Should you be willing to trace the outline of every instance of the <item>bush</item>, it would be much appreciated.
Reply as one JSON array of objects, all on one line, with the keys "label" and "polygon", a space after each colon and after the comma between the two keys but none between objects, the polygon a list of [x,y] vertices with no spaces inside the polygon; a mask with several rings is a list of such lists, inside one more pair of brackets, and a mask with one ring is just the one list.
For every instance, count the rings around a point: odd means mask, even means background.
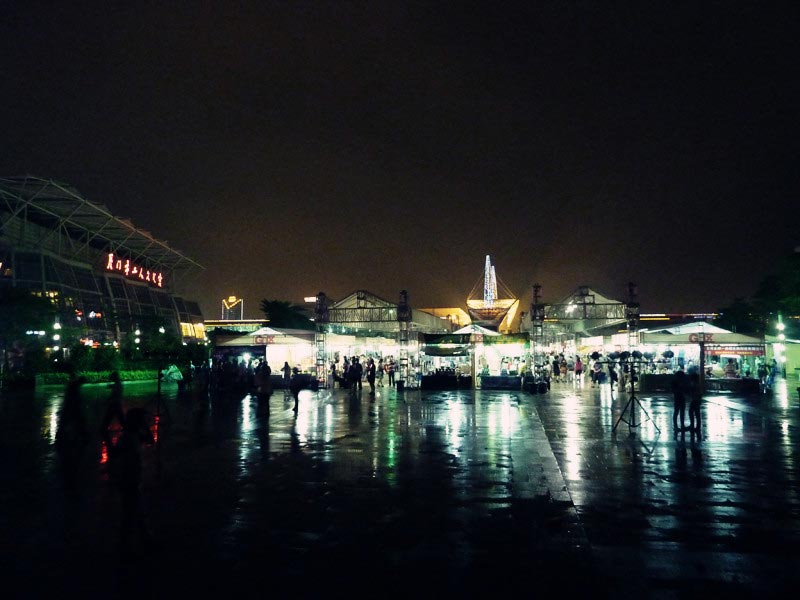
[{"label": "bush", "polygon": [[[152,380],[157,378],[157,370],[134,370],[124,371],[119,371],[121,381],[137,381]],[[41,373],[37,378],[38,383],[45,385],[66,385],[69,379],[69,374],[62,372],[50,372],[48,373]],[[100,383],[108,383],[110,380],[111,371],[78,371],[78,375],[84,377],[87,384]]]}]

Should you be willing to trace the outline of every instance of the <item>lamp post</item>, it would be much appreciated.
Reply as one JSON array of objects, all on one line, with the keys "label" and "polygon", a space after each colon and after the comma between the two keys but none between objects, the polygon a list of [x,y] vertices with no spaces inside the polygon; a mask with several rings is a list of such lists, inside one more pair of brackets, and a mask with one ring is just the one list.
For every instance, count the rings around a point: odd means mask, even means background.
[{"label": "lamp post", "polygon": [[779,311],[778,316],[778,320],[776,327],[778,333],[777,337],[780,342],[773,347],[778,350],[779,354],[776,358],[777,362],[781,369],[781,374],[784,379],[786,378],[786,357],[783,353],[785,347],[784,342],[786,338],[784,331],[785,331],[785,325],[782,319],[782,315]]},{"label": "lamp post", "polygon": [[57,354],[61,348],[62,345],[61,340],[60,330],[63,328],[57,318],[53,325],[53,329],[55,333],[52,335],[52,339],[53,345],[52,347],[55,358],[53,359],[58,362],[58,358]]}]

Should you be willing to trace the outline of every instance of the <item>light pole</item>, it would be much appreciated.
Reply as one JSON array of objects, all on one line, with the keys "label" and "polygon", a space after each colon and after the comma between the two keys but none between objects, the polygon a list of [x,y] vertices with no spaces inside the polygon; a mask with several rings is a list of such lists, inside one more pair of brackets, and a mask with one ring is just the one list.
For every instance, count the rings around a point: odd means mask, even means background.
[{"label": "light pole", "polygon": [[784,331],[785,331],[785,325],[782,319],[782,315],[779,311],[778,316],[778,321],[775,328],[778,330],[778,336],[779,343],[774,345],[774,349],[778,351],[776,358],[777,362],[781,369],[781,374],[784,379],[786,378],[786,357],[784,353],[785,347],[784,342],[786,338]]}]

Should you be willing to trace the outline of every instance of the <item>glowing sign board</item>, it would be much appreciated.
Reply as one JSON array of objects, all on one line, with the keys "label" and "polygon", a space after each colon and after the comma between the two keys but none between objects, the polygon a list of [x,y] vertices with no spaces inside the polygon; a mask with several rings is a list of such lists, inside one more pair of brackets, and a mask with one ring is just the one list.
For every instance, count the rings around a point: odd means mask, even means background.
[{"label": "glowing sign board", "polygon": [[159,287],[163,287],[163,274],[160,272],[152,271],[130,261],[130,259],[124,259],[118,256],[113,253],[109,253],[107,262],[105,267],[107,271],[118,272],[123,274],[129,278],[147,282]]}]

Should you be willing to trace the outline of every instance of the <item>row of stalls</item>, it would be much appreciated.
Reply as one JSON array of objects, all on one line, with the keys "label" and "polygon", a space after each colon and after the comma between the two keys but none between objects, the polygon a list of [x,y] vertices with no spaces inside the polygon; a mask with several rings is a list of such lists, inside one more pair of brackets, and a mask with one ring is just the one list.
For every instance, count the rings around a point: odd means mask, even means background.
[{"label": "row of stalls", "polygon": [[[408,359],[408,371],[397,375],[406,387],[426,389],[521,389],[523,378],[531,372],[531,344],[528,334],[503,334],[473,325],[450,333],[420,333],[409,336],[405,349]],[[735,333],[701,322],[639,333],[639,347],[643,359],[636,365],[640,374],[642,391],[668,391],[672,374],[679,368],[698,368],[704,372],[706,389],[751,393],[763,385],[763,367],[770,368],[769,345],[762,339]],[[375,332],[325,333],[323,343],[314,331],[263,327],[250,332],[215,337],[214,355],[215,361],[232,361],[254,368],[265,359],[276,375],[285,363],[318,380],[324,388],[333,384],[329,377],[332,364],[340,372],[346,357],[358,356],[363,361],[370,358],[396,363],[403,350],[396,334]],[[627,348],[627,333],[579,339],[574,345],[547,349],[560,354],[609,357]],[[324,357],[322,374],[318,358],[321,353]]]},{"label": "row of stalls", "polygon": [[474,325],[454,331],[453,320],[419,309],[410,309],[407,292],[401,290],[399,302],[393,303],[360,289],[335,303],[330,303],[322,291],[316,298],[314,330],[285,329],[260,322],[256,328],[251,322],[246,327],[222,323],[208,336],[212,339],[214,362],[224,364],[234,362],[241,368],[255,369],[265,359],[275,375],[286,364],[313,379],[318,386],[331,387],[337,380],[331,372],[335,369],[340,376],[346,359],[357,356],[363,364],[369,359],[394,365],[397,387],[437,389],[487,387],[520,389],[522,376],[529,363],[528,334],[509,335]]},{"label": "row of stalls", "polygon": [[[476,328],[472,332],[461,330],[453,333],[415,334],[410,336],[405,348],[408,358],[408,374],[397,374],[406,387],[428,389],[457,389],[479,387],[497,389],[520,389],[523,375],[529,366],[529,344],[527,334],[501,334],[487,329]],[[255,369],[265,359],[275,374],[285,363],[305,374],[318,374],[318,352],[324,355],[325,374],[318,379],[322,386],[332,385],[328,377],[332,364],[340,373],[345,357],[359,356],[362,362],[370,358],[387,364],[392,361],[396,362],[403,351],[396,335],[365,331],[350,333],[328,332],[321,338],[312,331],[275,328],[265,326],[250,332],[215,336],[214,355],[215,362],[235,362]]]},{"label": "row of stalls", "polygon": [[[687,370],[697,369],[703,372],[706,389],[744,393],[758,392],[763,383],[763,372],[768,372],[771,364],[770,346],[764,339],[732,332],[702,320],[668,327],[638,330],[636,338],[636,349],[642,354],[636,365],[640,373],[642,391],[669,391],[673,373],[680,368]],[[626,331],[615,334],[586,338],[580,342],[577,351],[582,355],[589,355],[596,352],[605,358],[630,348],[630,336]]]}]

